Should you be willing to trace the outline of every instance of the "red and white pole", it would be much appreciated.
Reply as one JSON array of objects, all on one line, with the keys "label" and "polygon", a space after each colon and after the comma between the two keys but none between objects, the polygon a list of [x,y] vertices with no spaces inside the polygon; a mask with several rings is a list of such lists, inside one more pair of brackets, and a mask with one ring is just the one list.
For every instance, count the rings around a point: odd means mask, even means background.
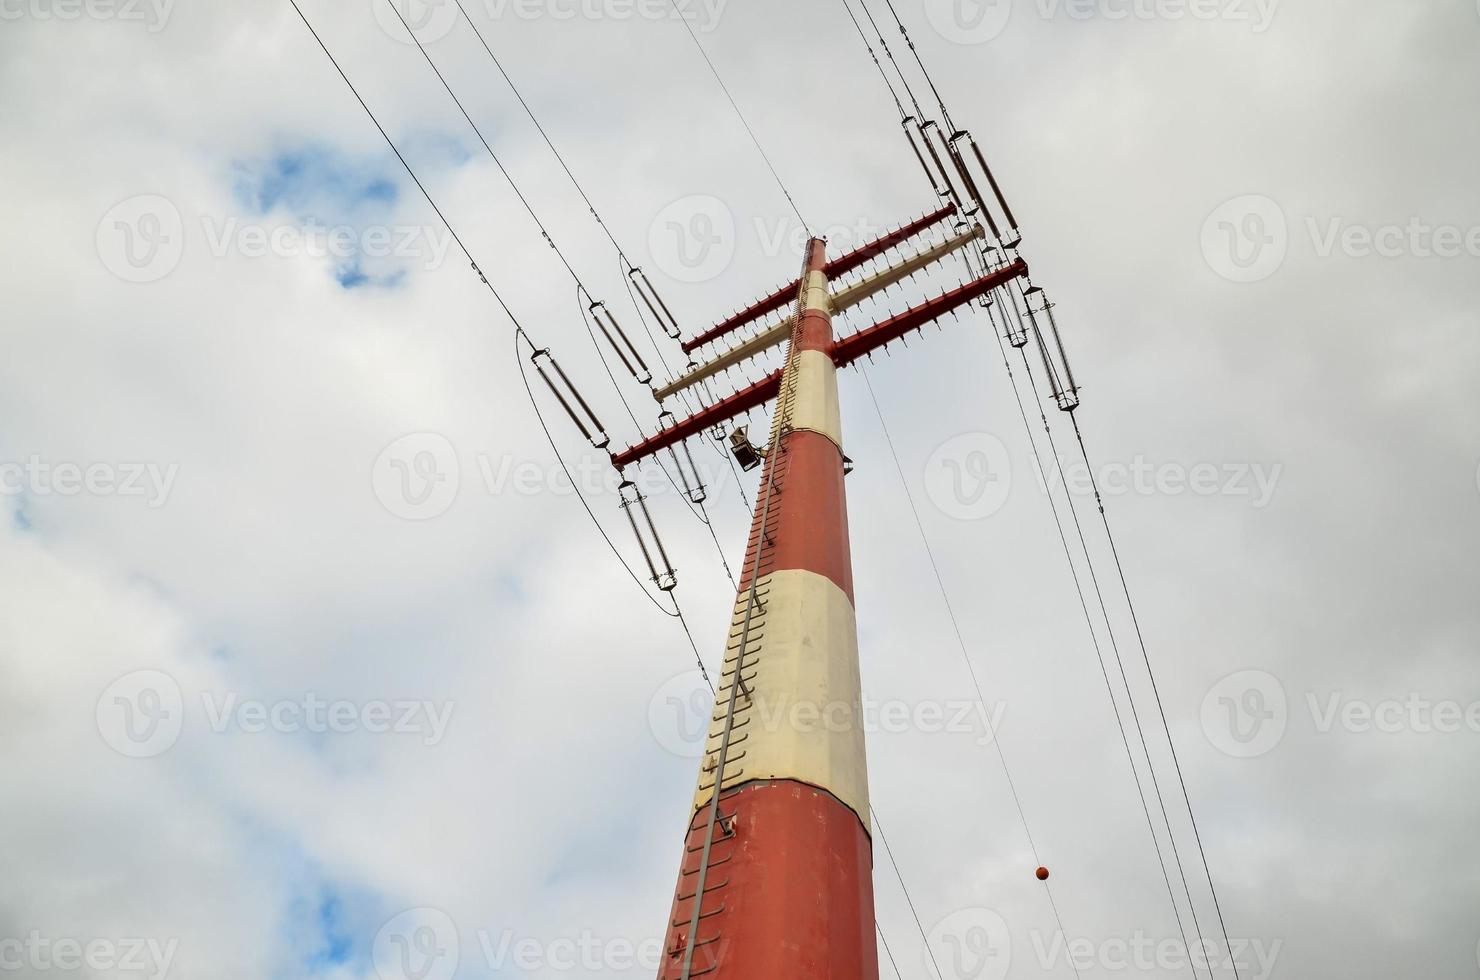
[{"label": "red and white pole", "polygon": [[855,610],[844,484],[844,467],[825,242],[810,241],[797,319],[780,385],[770,445],[727,646],[726,660],[699,777],[659,980],[705,976],[725,980],[877,980],[871,836]]}]

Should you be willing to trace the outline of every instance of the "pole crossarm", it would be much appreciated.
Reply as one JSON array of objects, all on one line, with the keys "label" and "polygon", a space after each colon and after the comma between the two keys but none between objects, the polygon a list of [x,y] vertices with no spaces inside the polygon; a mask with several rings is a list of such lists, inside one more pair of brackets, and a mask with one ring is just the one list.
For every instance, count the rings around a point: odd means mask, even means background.
[{"label": "pole crossarm", "polygon": [[862,357],[964,305],[1018,278],[1028,276],[1028,268],[1024,260],[1019,259],[1009,265],[914,308],[841,340],[834,344],[831,357],[838,367],[848,366]]},{"label": "pole crossarm", "polygon": [[[985,231],[978,226],[971,229],[915,256],[900,264],[831,295],[831,307],[834,314],[845,312],[959,250],[985,237]],[[660,402],[772,348],[784,342],[790,337],[794,324],[794,316],[788,318],[665,386],[654,390],[654,398]]]},{"label": "pole crossarm", "polygon": [[[833,344],[829,355],[837,367],[844,367],[921,327],[1029,273],[1026,263],[1020,258],[1011,264]],[[620,470],[762,405],[776,397],[782,378],[782,370],[778,370],[764,378],[612,457],[613,464]]]},{"label": "pole crossarm", "polygon": [[[906,242],[939,223],[955,215],[958,209],[955,204],[950,204],[828,263],[825,272],[831,281],[857,269],[872,259]],[[801,284],[798,279],[681,345],[684,353],[690,353],[758,319],[783,308],[796,300]]]},{"label": "pole crossarm", "polygon": [[619,470],[638,462],[747,411],[761,406],[775,398],[779,391],[783,371],[779,369],[767,377],[735,393],[622,452],[612,454],[612,463]]}]

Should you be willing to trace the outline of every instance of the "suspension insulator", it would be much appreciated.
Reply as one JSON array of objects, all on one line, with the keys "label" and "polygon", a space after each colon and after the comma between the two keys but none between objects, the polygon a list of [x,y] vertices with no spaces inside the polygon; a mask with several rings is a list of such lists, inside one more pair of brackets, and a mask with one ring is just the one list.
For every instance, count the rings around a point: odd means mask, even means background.
[{"label": "suspension insulator", "polygon": [[676,319],[641,268],[631,267],[629,274],[645,304],[657,322],[670,339],[679,340],[682,332]]},{"label": "suspension insulator", "polygon": [[1062,369],[1063,385],[1056,395],[1061,411],[1072,412],[1080,405],[1079,390],[1053,310],[1054,306],[1041,289],[1037,289],[1041,303],[1040,312],[1046,317],[1053,343]]},{"label": "suspension insulator", "polygon": [[994,175],[974,137],[963,131],[962,135],[967,139],[978,163],[986,177],[1005,218],[1008,228],[1007,238],[1002,243],[1004,248],[1016,248],[1021,244],[1022,236],[1017,222]]},{"label": "suspension insulator", "polygon": [[603,334],[627,370],[639,384],[650,385],[653,379],[651,371],[630,339],[625,333],[603,301],[591,304],[590,309]]},{"label": "suspension insulator", "polygon": [[[548,349],[540,349],[531,353],[531,361],[551,392],[583,435],[598,450],[606,449],[610,444],[610,437],[606,434],[604,426],[584,398],[574,386]],[[545,359],[561,384],[556,384],[540,358]]]},{"label": "suspension insulator", "polygon": [[656,530],[644,497],[633,482],[625,479],[619,487],[622,508],[626,514],[650,572],[651,579],[660,591],[671,592],[677,586],[677,575]]},{"label": "suspension insulator", "polygon": [[1003,236],[977,184],[970,171],[966,160],[962,155],[956,143],[960,133],[946,140],[942,132],[943,144],[967,192],[975,202],[979,213],[986,222],[994,241],[1003,242]]},{"label": "suspension insulator", "polygon": [[[677,445],[669,447],[668,451],[677,472],[682,491],[693,504],[703,504],[707,499],[707,490],[693,458],[688,441],[684,440]],[[665,411],[660,416],[660,427],[664,430],[676,425],[676,418],[671,412]]]},{"label": "suspension insulator", "polygon": [[968,209],[967,202],[957,192],[949,172],[943,163],[935,145],[930,136],[932,128],[938,129],[937,125],[932,119],[921,123],[916,121],[916,127],[924,143],[924,146],[935,166],[935,174],[940,180],[940,186],[945,187],[945,196],[957,205],[962,213],[966,213]]},{"label": "suspension insulator", "polygon": [[1004,287],[1001,291],[1006,294],[1008,301],[1006,305],[1011,311],[1011,317],[1004,313],[1003,318],[1004,325],[1009,343],[1014,347],[1020,349],[1027,345],[1029,338],[1027,326],[1024,321],[1022,310],[1019,304],[1016,293],[1012,289]]},{"label": "suspension insulator", "polygon": [[901,122],[902,128],[914,155],[921,166],[937,197],[945,198],[948,192],[941,188],[923,154],[911,128],[916,121],[914,116],[904,118]]},{"label": "suspension insulator", "polygon": [[[1072,411],[1078,407],[1077,393],[1065,385],[1062,374],[1055,364],[1054,359],[1040,323],[1040,317],[1046,316],[1052,329],[1053,322],[1046,296],[1041,288],[1035,286],[1031,291],[1032,297],[1025,291],[1024,298],[1032,331],[1054,399],[1061,410]],[[1063,345],[1057,345],[1061,353]]]}]

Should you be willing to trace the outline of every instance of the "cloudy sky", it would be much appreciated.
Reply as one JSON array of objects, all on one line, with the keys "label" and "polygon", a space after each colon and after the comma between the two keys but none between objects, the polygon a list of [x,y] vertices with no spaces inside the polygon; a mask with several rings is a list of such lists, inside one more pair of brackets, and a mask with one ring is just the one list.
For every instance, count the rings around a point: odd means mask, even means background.
[{"label": "cloudy sky", "polygon": [[[0,363],[0,667],[0,970],[18,976],[392,980],[420,956],[437,977],[653,976],[695,772],[693,656],[680,629],[639,595],[570,492],[524,394],[510,325],[286,1],[0,0],[0,173],[4,359]],[[1051,290],[1084,393],[1081,416],[1244,978],[1477,978],[1480,685],[1475,547],[1480,530],[1480,194],[1474,179],[1480,12],[1473,1],[903,0],[897,4],[957,118],[986,146],[1022,223],[1035,280]],[[879,921],[903,978],[1187,976],[1176,917],[1212,936],[1217,922],[1150,689],[1071,436],[1053,419],[1062,472],[1034,423],[1030,442],[989,324],[972,313],[875,362],[842,378],[850,496],[874,803],[921,925],[882,854],[876,870]],[[644,265],[689,332],[793,278],[805,236],[683,28],[661,2],[472,0],[470,9],[632,259]],[[884,88],[839,1],[710,0],[683,5],[809,222],[839,249],[934,208]],[[637,437],[584,332],[572,282],[383,0],[308,0],[302,5],[522,324],[557,355],[621,444]],[[635,325],[617,256],[453,8],[406,1],[435,58],[590,290]],[[1188,876],[1174,912],[1049,501],[1081,516]],[[679,600],[712,667],[733,595],[709,532],[659,483],[652,509],[680,572]],[[556,443],[627,560],[639,561],[601,459],[544,397]],[[695,447],[713,486],[709,513],[730,564],[738,561],[754,476],[739,484],[716,451]],[[1060,934],[984,719],[992,717],[1063,920]],[[914,501],[988,704],[979,706],[910,504]],[[851,318],[853,330],[904,299],[898,295]],[[1105,629],[1096,632],[1127,711]],[[920,291],[958,281],[947,266]]]}]

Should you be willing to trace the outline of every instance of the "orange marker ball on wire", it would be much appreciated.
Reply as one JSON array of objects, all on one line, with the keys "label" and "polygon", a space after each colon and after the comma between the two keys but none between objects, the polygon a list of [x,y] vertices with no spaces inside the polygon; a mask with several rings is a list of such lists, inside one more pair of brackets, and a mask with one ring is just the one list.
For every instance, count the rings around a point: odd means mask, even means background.
[{"label": "orange marker ball on wire", "polygon": [[1050,876],[1049,870],[1045,867],[1039,867],[1036,872],[1036,876],[1039,881],[1047,881]]}]

